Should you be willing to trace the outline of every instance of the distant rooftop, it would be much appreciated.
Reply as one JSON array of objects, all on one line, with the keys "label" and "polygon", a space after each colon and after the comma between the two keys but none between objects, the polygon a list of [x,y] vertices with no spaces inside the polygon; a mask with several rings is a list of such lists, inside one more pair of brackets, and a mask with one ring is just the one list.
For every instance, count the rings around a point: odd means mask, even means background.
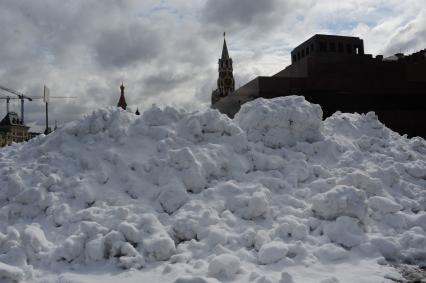
[{"label": "distant rooftop", "polygon": [[309,56],[310,54],[319,53],[327,53],[339,55],[364,55],[364,45],[363,40],[358,37],[346,36],[330,35],[320,34],[316,34],[295,48],[291,53],[292,64],[302,59]]},{"label": "distant rooftop", "polygon": [[0,122],[0,126],[22,126],[22,122],[19,118],[18,114],[14,112],[9,112]]}]

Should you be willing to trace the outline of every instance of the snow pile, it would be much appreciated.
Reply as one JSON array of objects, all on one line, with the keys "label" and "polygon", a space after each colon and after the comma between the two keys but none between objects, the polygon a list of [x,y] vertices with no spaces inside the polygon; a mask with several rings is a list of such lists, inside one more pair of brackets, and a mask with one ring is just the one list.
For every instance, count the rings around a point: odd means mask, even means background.
[{"label": "snow pile", "polygon": [[[140,117],[114,108],[100,110],[45,137],[38,137],[25,144],[14,145],[0,150],[0,281],[12,282],[30,279],[41,282],[73,281],[64,277],[58,278],[53,274],[66,272],[83,273],[89,270],[120,269],[142,270],[128,273],[123,282],[131,276],[141,281],[188,282],[386,282],[386,278],[397,276],[387,262],[426,264],[426,142],[421,138],[408,139],[392,132],[381,124],[373,112],[363,115],[338,113],[322,122],[320,106],[308,103],[301,97],[290,96],[271,100],[258,100],[245,104],[233,121],[215,110],[195,112],[153,106]],[[330,266],[341,266],[343,271],[335,270],[330,278]]]},{"label": "snow pile", "polygon": [[297,142],[305,141],[310,142],[317,141],[322,139],[321,131],[322,121],[322,110],[320,106],[315,104],[311,104],[302,97],[298,96],[290,96],[285,99],[279,98],[274,98],[269,100],[261,99],[245,104],[237,114],[235,120],[246,133],[250,141],[256,142],[261,141],[267,146],[275,148],[279,148],[283,146],[289,146],[293,145]]}]

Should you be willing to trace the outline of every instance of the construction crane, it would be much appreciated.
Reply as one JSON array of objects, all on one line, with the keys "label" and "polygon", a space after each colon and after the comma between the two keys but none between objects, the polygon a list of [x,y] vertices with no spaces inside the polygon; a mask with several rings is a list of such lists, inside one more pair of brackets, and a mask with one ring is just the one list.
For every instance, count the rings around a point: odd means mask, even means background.
[{"label": "construction crane", "polygon": [[24,126],[24,100],[26,99],[30,101],[34,100],[32,98],[27,96],[22,93],[18,92],[14,90],[0,85],[0,89],[18,96],[18,100],[19,98],[21,101],[21,121]]},{"label": "construction crane", "polygon": [[7,108],[7,113],[9,113],[9,104],[11,99],[13,100],[17,99],[21,100],[21,122],[23,126],[24,124],[24,119],[23,121],[24,113],[24,99],[29,99],[27,100],[32,101],[36,99],[42,99],[45,104],[46,108],[46,125],[45,134],[51,133],[50,132],[48,122],[48,106],[50,99],[62,99],[77,98],[74,96],[50,96],[50,91],[45,85],[44,88],[44,93],[42,97],[30,97],[18,92],[0,85],[0,89],[1,89],[10,93],[12,93],[18,96],[17,98],[8,96],[2,97],[0,97],[0,99],[6,100],[7,104],[6,106]]},{"label": "construction crane", "polygon": [[10,96],[6,96],[4,97],[0,97],[0,99],[5,100],[6,100],[6,111],[7,109],[6,113],[7,115],[10,111],[9,110],[10,100],[20,99],[18,98],[13,98],[15,97],[11,98]]}]

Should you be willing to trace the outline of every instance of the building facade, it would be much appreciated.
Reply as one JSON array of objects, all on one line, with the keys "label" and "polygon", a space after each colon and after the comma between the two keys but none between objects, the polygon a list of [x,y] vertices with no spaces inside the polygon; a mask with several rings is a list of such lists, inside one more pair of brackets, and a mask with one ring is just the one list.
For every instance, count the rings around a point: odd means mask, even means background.
[{"label": "building facade", "polygon": [[14,143],[18,143],[22,142],[27,141],[31,138],[28,131],[30,127],[23,125],[17,113],[13,112],[9,112],[0,122],[0,147],[2,147]]}]

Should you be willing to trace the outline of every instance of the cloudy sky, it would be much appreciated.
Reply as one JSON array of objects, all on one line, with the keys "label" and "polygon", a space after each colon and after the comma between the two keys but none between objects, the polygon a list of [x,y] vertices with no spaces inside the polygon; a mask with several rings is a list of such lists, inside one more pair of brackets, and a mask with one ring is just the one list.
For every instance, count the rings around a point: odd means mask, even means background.
[{"label": "cloudy sky", "polygon": [[[366,53],[390,55],[400,51],[409,53],[426,48],[426,6],[423,0],[184,0],[0,0],[0,84],[25,93],[30,96],[41,96],[45,83],[51,90],[51,95],[78,97],[70,100],[52,100],[50,117],[60,124],[76,118],[97,108],[116,104],[119,97],[119,85],[124,82],[126,89],[126,99],[131,108],[145,109],[154,103],[161,104],[170,104],[196,108],[208,105],[211,91],[215,87],[217,75],[217,60],[221,52],[223,31],[227,32],[227,41],[230,54],[234,61],[234,74],[237,86],[242,85],[258,75],[272,75],[289,64],[289,53],[294,47],[314,34],[321,33],[358,36],[364,39]],[[28,122],[43,124],[44,107],[40,99],[25,104],[27,110],[25,114]],[[0,115],[5,116],[6,105],[4,100],[0,100]],[[19,111],[19,103],[15,100],[11,105],[12,110]]]}]

